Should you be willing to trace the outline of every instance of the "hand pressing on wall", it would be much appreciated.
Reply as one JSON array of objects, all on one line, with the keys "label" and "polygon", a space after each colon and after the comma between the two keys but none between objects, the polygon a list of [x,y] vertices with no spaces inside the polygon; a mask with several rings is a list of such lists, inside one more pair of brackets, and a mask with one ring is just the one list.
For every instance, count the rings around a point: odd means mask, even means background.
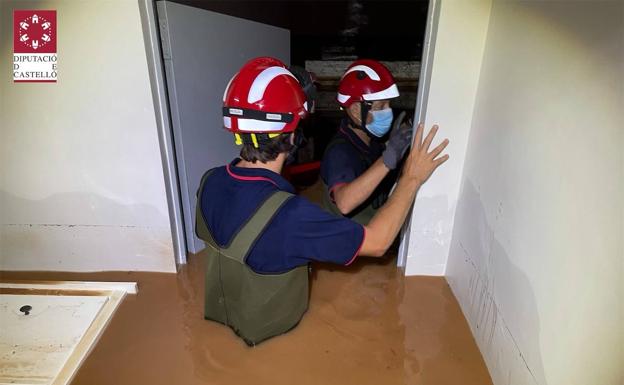
[{"label": "hand pressing on wall", "polygon": [[365,228],[366,236],[359,255],[379,257],[383,256],[397,235],[404,222],[413,201],[420,186],[426,182],[435,170],[449,158],[448,154],[440,156],[448,144],[448,139],[444,139],[437,147],[430,151],[429,149],[438,130],[438,126],[434,125],[423,140],[424,124],[418,124],[411,150],[403,167],[396,189],[388,201],[376,214]]},{"label": "hand pressing on wall", "polygon": [[423,141],[424,124],[420,123],[417,129],[411,151],[403,168],[402,173],[402,178],[407,178],[421,185],[428,179],[437,168],[449,158],[448,154],[438,157],[449,143],[448,139],[444,139],[437,147],[430,151],[429,148],[439,128],[437,125],[434,125]]}]

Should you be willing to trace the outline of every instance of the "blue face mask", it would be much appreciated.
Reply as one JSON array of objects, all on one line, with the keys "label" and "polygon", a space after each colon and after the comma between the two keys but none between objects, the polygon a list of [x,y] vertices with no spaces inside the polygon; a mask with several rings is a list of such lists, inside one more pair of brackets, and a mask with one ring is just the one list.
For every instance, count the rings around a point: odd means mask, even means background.
[{"label": "blue face mask", "polygon": [[391,108],[385,108],[387,109],[371,111],[373,119],[371,123],[366,124],[366,129],[373,135],[377,137],[383,137],[389,130],[391,126],[393,119],[393,112]]}]

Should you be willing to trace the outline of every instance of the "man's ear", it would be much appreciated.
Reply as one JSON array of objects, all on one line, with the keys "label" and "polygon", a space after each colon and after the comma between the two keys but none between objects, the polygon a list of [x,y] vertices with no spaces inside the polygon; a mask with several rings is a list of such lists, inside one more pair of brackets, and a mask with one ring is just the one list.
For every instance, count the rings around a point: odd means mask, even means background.
[{"label": "man's ear", "polygon": [[291,145],[294,145],[295,136],[295,132],[293,131],[294,132],[290,133],[289,142]]},{"label": "man's ear", "polygon": [[346,111],[349,116],[356,124],[360,125],[361,123],[361,107],[360,103],[355,102],[357,103],[352,103],[346,110]]}]

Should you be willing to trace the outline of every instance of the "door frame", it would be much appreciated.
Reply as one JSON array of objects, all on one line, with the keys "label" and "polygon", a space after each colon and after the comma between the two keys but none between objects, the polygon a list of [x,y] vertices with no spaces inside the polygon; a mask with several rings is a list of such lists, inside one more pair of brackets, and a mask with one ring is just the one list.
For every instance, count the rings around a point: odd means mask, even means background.
[{"label": "door frame", "polygon": [[[182,208],[179,176],[178,175],[169,101],[165,79],[165,71],[163,57],[171,53],[162,52],[160,41],[160,27],[156,11],[156,0],[137,0],[141,18],[149,73],[154,104],[163,169],[174,253],[176,264],[185,264],[187,260],[187,246]],[[414,118],[414,125],[425,121],[432,71],[441,4],[442,0],[429,0],[428,11],[421,63]],[[401,240],[398,252],[397,265],[404,268],[408,257],[408,251],[411,228],[411,220],[412,208],[410,208],[410,214],[401,231]]]},{"label": "door frame", "polygon": [[[414,124],[413,131],[420,122],[425,122],[434,58],[441,4],[442,0],[429,0],[428,11],[421,63],[416,100],[416,106],[413,120]],[[410,214],[401,231],[401,240],[398,252],[397,261],[397,267],[405,268],[408,257],[408,252],[411,230],[411,222],[413,211],[413,203],[410,208]]]},{"label": "door frame", "polygon": [[163,56],[171,53],[162,53],[160,41],[160,27],[156,13],[156,0],[137,0],[139,8],[143,31],[146,55],[158,133],[168,207],[174,255],[176,264],[185,264],[187,260],[187,247],[182,209],[180,186],[177,168],[170,109],[165,76]]}]

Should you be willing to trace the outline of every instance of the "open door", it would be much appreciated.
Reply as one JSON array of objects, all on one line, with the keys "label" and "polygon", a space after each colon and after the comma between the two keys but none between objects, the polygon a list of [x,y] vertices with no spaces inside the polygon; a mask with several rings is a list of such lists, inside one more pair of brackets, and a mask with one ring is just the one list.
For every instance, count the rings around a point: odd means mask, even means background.
[{"label": "open door", "polygon": [[[231,134],[223,129],[222,110],[222,97],[228,82],[239,68],[249,59],[259,56],[273,56],[286,63],[290,63],[290,32],[284,29],[167,1],[157,1],[156,3],[171,118],[173,147],[175,151],[175,162],[177,170],[185,240],[189,252],[196,253],[204,248],[204,244],[194,234],[196,195],[201,177],[206,170],[230,162],[238,153]],[[179,256],[179,262],[184,263],[184,256]]]}]

